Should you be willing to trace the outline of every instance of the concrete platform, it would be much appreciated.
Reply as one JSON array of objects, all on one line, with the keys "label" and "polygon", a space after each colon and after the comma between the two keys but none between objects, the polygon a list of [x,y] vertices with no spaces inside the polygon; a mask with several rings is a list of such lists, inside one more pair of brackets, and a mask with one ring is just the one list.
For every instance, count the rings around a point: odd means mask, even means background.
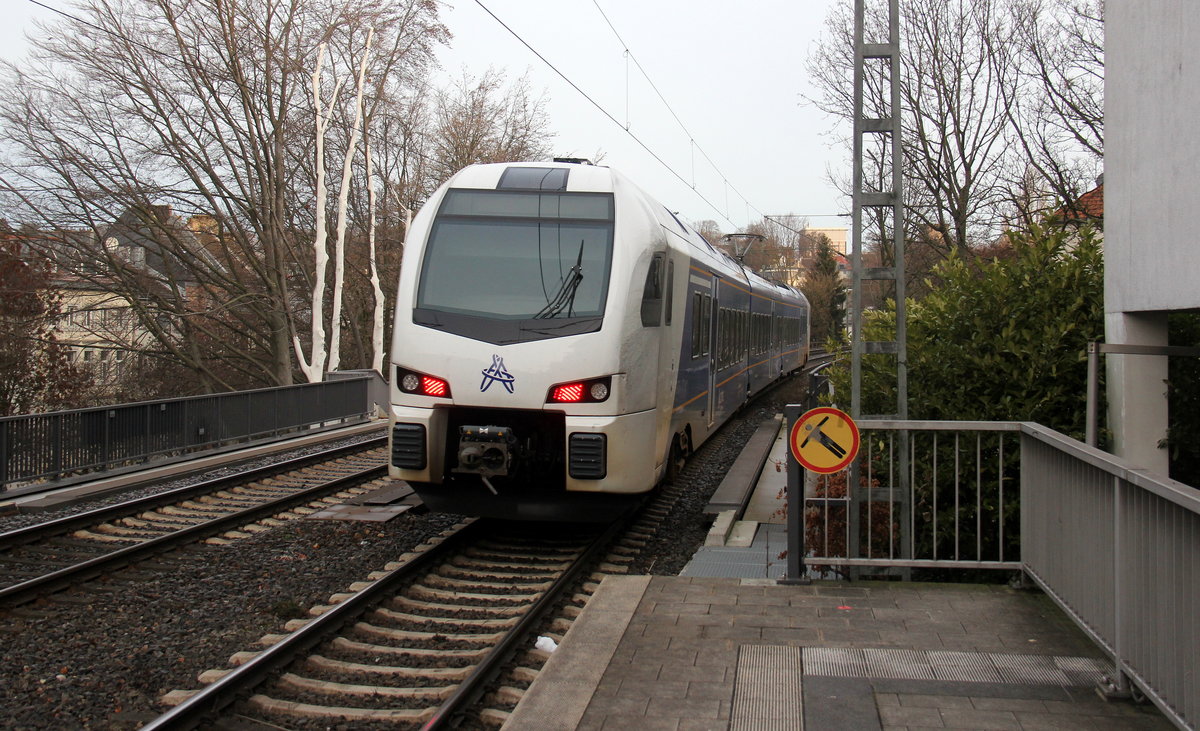
[{"label": "concrete platform", "polygon": [[605,579],[503,728],[516,730],[703,729],[742,731],[807,729],[819,731],[944,728],[963,729],[1173,729],[1154,707],[1102,701],[1093,688],[1111,663],[1044,594],[1001,586],[883,582],[815,582],[809,586],[785,585],[787,536],[783,509],[786,472],[773,466],[786,460],[786,430],[779,430],[770,451],[761,442],[752,450],[760,468],[742,470],[757,482],[743,518],[738,507],[719,513],[706,543],[678,577],[610,576]]},{"label": "concrete platform", "polygon": [[779,585],[772,579],[613,576],[606,578],[503,728],[508,729],[566,730],[651,729],[813,729],[817,730],[939,728],[972,729],[1173,729],[1153,707],[1103,701],[1092,688],[1108,661],[1043,594],[991,585],[817,582],[810,586]]}]

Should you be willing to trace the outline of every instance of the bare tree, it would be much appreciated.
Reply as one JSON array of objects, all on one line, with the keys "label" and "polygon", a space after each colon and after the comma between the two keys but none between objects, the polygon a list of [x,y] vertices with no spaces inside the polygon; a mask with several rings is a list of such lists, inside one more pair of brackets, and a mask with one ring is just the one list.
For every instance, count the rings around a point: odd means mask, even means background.
[{"label": "bare tree", "polygon": [[[230,3],[223,0],[87,0],[74,11],[81,15],[34,39],[34,61],[21,67],[7,66],[0,101],[7,153],[0,167],[0,188],[21,220],[43,229],[85,229],[103,243],[114,222],[126,217],[139,234],[141,248],[165,265],[156,267],[119,255],[124,249],[86,248],[67,236],[59,249],[45,252],[77,276],[111,288],[137,312],[141,326],[153,339],[152,355],[183,365],[210,389],[293,381],[292,339],[313,308],[311,250],[315,227],[313,117],[305,92],[314,52],[321,43],[328,43],[331,67],[345,73],[362,56],[367,27],[375,28],[378,61],[365,105],[377,119],[404,106],[407,91],[433,64],[433,47],[447,39],[435,0],[405,0],[385,5],[349,5],[328,0],[269,0],[257,3]],[[337,106],[330,122],[330,154],[344,154],[351,141],[352,100]],[[183,219],[204,220],[202,236]]]},{"label": "bare tree", "polygon": [[472,163],[539,160],[550,156],[550,138],[545,96],[533,97],[527,76],[521,77],[506,88],[504,73],[490,69],[477,78],[465,73],[456,84],[437,95],[434,110],[431,156],[434,160],[432,173],[439,182]]},{"label": "bare tree", "polygon": [[[972,243],[994,237],[1002,223],[997,204],[1005,198],[1007,111],[1015,91],[1011,82],[1016,73],[1014,53],[994,41],[1012,34],[1012,21],[1006,0],[901,0],[900,31],[902,40],[901,103],[905,197],[913,236],[921,236],[945,249],[967,250]],[[853,14],[850,0],[844,0],[832,9],[826,21],[827,35],[807,65],[822,95],[814,102],[826,112],[851,121],[853,112]],[[890,137],[872,135],[864,149],[871,162],[864,174],[867,186],[876,190],[890,190]],[[887,67],[879,63],[868,66],[865,82],[865,114],[875,117],[890,117]],[[869,5],[866,30],[878,37],[886,24],[886,10],[879,2]]]},{"label": "bare tree", "polygon": [[[321,43],[312,80],[316,130],[317,222],[313,248],[315,265],[313,292],[311,357],[305,358],[298,336],[293,338],[293,345],[302,370],[311,382],[323,380],[326,370],[337,370],[340,364],[341,324],[346,256],[346,239],[350,190],[358,142],[363,133],[363,95],[368,61],[370,56],[373,29],[368,29],[366,42],[358,66],[354,119],[345,149],[336,212],[336,230],[330,340],[328,354],[326,350],[323,308],[326,266],[329,258],[326,247],[325,200],[326,193],[325,178],[324,140],[330,115],[344,80],[337,80],[327,114],[324,110],[321,97],[322,68],[327,46]],[[373,241],[373,207],[367,223],[369,238]],[[367,187],[370,188],[370,164],[368,159]]]},{"label": "bare tree", "polygon": [[[1010,108],[1012,144],[1022,150],[1024,167],[1013,171],[1011,204],[1018,222],[1027,226],[1051,210],[1065,209],[1077,214],[1089,213],[1076,205],[1081,195],[1091,189],[1102,167],[1104,134],[1104,0],[1019,0],[1014,7],[1016,39],[1020,61],[1019,92]],[[995,39],[1010,45],[1014,39]]]},{"label": "bare tree", "polygon": [[[910,229],[905,234],[911,292],[918,293],[928,268],[952,249],[964,254],[996,240],[1005,227],[1035,220],[1048,209],[1071,208],[1097,175],[1103,151],[1103,0],[900,0],[901,73],[900,77],[905,198]],[[828,14],[826,38],[807,62],[820,90],[815,105],[849,122],[853,111],[852,0],[842,0]],[[888,190],[890,178],[888,136],[866,136],[866,189]],[[890,117],[886,65],[868,61],[865,83],[865,114],[870,117]],[[890,232],[881,220],[866,218],[867,239],[874,241],[883,265],[891,264]],[[882,2],[868,2],[866,24],[868,42],[881,38],[885,14]],[[848,180],[838,181],[849,194]]]}]

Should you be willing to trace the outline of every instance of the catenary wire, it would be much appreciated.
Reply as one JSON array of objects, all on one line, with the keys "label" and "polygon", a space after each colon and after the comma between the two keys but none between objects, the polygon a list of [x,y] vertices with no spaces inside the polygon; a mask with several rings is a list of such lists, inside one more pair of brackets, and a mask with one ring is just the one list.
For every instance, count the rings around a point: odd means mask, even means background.
[{"label": "catenary wire", "polygon": [[737,225],[702,193],[694,188],[685,178],[635,134],[626,128],[606,109],[560,70],[521,36],[479,0],[474,2],[523,45],[549,68],[591,104],[604,116],[614,124],[623,130],[654,159],[682,183],[689,188],[715,212],[732,225]]}]

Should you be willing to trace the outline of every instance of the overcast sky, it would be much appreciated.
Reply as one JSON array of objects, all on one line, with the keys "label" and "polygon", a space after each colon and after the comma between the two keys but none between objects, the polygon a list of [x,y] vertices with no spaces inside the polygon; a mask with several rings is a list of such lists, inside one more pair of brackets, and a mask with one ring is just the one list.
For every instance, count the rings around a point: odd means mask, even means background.
[{"label": "overcast sky", "polygon": [[[586,157],[604,154],[603,163],[618,168],[666,205],[692,221],[713,219],[725,230],[742,227],[766,214],[807,214],[813,227],[846,226],[849,203],[829,182],[829,171],[846,169],[850,156],[832,130],[836,123],[803,99],[816,94],[804,73],[804,61],[823,30],[825,14],[834,0],[754,0],[736,5],[725,0],[480,0],[483,5],[617,120],[616,125],[473,0],[453,0],[441,16],[455,37],[438,55],[447,78],[480,73],[492,65],[514,78],[528,73],[533,90],[546,95],[556,155]],[[0,30],[0,53],[11,59],[21,53],[24,32],[33,30],[32,19],[54,16],[26,0],[0,0],[6,22]],[[638,67],[639,63],[670,106],[665,106]],[[70,10],[66,0],[39,0],[46,5]],[[625,132],[625,125],[651,152]]]}]

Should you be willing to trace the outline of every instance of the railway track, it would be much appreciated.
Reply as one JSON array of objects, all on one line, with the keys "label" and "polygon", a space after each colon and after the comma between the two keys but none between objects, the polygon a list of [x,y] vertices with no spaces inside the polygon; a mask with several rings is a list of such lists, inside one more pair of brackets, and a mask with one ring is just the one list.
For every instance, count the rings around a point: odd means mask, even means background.
[{"label": "railway track", "polygon": [[12,607],[190,542],[209,539],[224,533],[237,538],[239,528],[247,531],[266,530],[276,521],[303,516],[326,504],[339,503],[373,489],[371,481],[386,478],[386,439],[380,439],[330,450],[139,499],[0,534],[0,605]]},{"label": "railway track", "polygon": [[[531,633],[540,632],[548,612],[564,601],[564,594],[602,557],[622,525],[552,538],[532,538],[529,531],[518,526],[476,521],[462,524],[435,544],[427,545],[371,576],[370,582],[353,586],[354,593],[333,596],[331,605],[312,609],[316,617],[289,625],[290,635],[264,637],[265,651],[234,656],[235,670],[206,672],[202,679],[214,681],[198,692],[178,691],[167,700],[180,703],[145,729],[191,728],[208,721],[219,727],[253,726],[289,728],[314,722],[432,729],[443,727],[476,701],[514,656],[518,665],[507,672],[527,685],[546,656],[532,648]],[[503,711],[483,711],[496,724],[506,715]],[[520,690],[502,686],[501,695],[519,695]]]},{"label": "railway track", "polygon": [[[684,482],[662,486],[637,514],[599,535],[548,541],[539,537],[547,524],[514,535],[476,522],[435,546],[424,546],[312,610],[313,619],[289,622],[285,633],[263,636],[258,650],[242,652],[229,659],[233,669],[210,670],[199,677],[208,686],[198,691],[176,691],[163,700],[176,707],[145,728],[174,729],[210,724],[215,728],[314,728],[347,723],[356,728],[440,728],[465,716],[472,727],[498,727],[504,722],[550,655],[533,647],[535,635],[560,641],[606,574],[626,574],[639,554],[659,539],[660,524],[696,486]],[[723,432],[712,440],[715,446],[730,437]]]},{"label": "railway track", "polygon": [[356,728],[443,728],[467,718],[471,726],[500,727],[550,654],[534,645],[535,636],[559,643],[605,575],[625,573],[687,488],[667,484],[635,516],[581,536],[578,531],[548,538],[526,526],[479,521],[463,523],[439,541],[422,546],[310,611],[313,619],[295,620],[284,627],[289,633],[263,636],[260,650],[241,652],[229,659],[234,668],[206,671],[199,678],[209,685],[198,691],[173,691],[163,701],[176,706],[145,729],[230,728],[324,728],[326,724],[350,724]]}]

